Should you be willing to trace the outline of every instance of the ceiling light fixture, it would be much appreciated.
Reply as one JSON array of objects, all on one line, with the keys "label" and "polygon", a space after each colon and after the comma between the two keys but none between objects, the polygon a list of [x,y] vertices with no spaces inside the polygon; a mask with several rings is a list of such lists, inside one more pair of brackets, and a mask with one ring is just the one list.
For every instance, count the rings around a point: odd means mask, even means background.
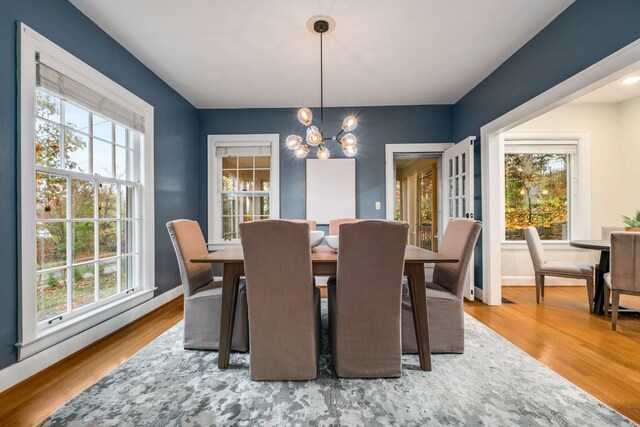
[{"label": "ceiling light fixture", "polygon": [[294,151],[295,156],[302,159],[306,157],[310,151],[312,147],[317,147],[317,157],[321,160],[327,160],[330,156],[330,151],[324,142],[333,141],[341,145],[344,154],[348,157],[354,157],[357,153],[357,137],[350,132],[356,129],[357,125],[357,118],[354,116],[347,116],[343,121],[340,132],[332,137],[325,137],[323,131],[323,116],[324,112],[323,97],[323,35],[329,32],[335,27],[335,23],[331,18],[318,16],[311,18],[307,25],[310,31],[320,35],[320,118],[319,127],[313,125],[313,116],[311,110],[305,107],[299,109],[297,115],[298,120],[306,127],[306,131],[305,138],[298,135],[290,135],[285,139],[285,144],[289,149]]},{"label": "ceiling light fixture", "polygon": [[640,82],[640,76],[634,76],[626,78],[622,81],[622,84],[629,85],[634,84]]}]

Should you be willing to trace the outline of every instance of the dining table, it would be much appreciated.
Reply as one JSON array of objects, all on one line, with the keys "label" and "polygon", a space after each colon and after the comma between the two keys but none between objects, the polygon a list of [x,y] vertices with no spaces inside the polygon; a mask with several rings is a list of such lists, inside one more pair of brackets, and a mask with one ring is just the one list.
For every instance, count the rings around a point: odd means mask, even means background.
[{"label": "dining table", "polygon": [[596,283],[594,299],[594,313],[602,315],[605,314],[604,299],[604,275],[610,271],[610,240],[572,240],[568,243],[573,247],[584,249],[600,251],[600,257],[598,265],[598,275]]},{"label": "dining table", "polygon": [[[431,371],[431,357],[429,337],[425,279],[425,263],[457,263],[459,259],[420,248],[409,244],[405,251],[404,275],[407,276],[408,281],[414,321],[416,338],[418,345],[420,366],[423,371]],[[229,364],[230,350],[240,278],[244,275],[244,257],[241,245],[235,245],[189,260],[194,263],[206,263],[223,265],[222,299],[218,359],[218,369],[227,369]],[[311,261],[314,276],[335,276],[337,271],[338,253],[326,245],[321,245],[311,250]]]}]

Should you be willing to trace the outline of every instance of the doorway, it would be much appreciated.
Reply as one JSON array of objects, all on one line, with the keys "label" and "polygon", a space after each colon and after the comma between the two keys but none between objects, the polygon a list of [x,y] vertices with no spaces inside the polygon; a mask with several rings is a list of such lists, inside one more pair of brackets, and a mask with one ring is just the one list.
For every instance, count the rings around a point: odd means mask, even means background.
[{"label": "doorway", "polygon": [[394,220],[409,223],[409,244],[417,246],[428,250],[437,251],[438,243],[439,218],[441,210],[438,201],[440,160],[439,156],[409,153],[394,155],[395,181],[395,209]]}]

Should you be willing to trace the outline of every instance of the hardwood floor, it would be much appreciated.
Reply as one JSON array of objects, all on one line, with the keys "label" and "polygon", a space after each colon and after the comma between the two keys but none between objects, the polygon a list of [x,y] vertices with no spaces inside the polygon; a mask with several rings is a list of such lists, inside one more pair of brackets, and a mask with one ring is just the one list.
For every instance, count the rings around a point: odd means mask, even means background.
[{"label": "hardwood floor", "polygon": [[[545,291],[545,299],[539,306],[535,302],[535,289],[531,287],[504,287],[503,296],[514,303],[495,307],[486,306],[479,302],[467,303],[464,310],[532,356],[584,390],[635,421],[640,423],[640,317],[622,315],[618,323],[618,331],[610,331],[610,319],[587,313],[586,290],[582,287],[548,287]],[[59,407],[112,371],[123,362],[162,333],[182,319],[183,304],[181,296],[141,319],[0,394],[0,426],[38,425]],[[623,299],[624,305],[640,307],[640,297]]]},{"label": "hardwood floor", "polygon": [[180,296],[129,325],[82,350],[68,357],[0,394],[0,426],[31,426],[40,424],[59,407],[112,371],[129,358],[183,318],[183,298]]},{"label": "hardwood floor", "polygon": [[[539,306],[535,303],[535,287],[503,287],[503,297],[515,303],[494,307],[487,306],[479,302],[466,303],[465,311],[547,366],[584,390],[636,422],[640,422],[640,347],[640,318],[635,315],[620,315],[618,322],[618,331],[611,331],[610,317],[592,315],[588,313],[585,287],[546,287],[544,300]],[[629,307],[640,308],[640,299],[631,297],[620,303]]]}]

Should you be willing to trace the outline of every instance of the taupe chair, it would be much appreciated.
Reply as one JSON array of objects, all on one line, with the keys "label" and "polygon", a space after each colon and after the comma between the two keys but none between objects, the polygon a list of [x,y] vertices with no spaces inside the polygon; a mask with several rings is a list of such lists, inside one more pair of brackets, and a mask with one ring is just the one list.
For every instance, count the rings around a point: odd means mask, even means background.
[{"label": "taupe chair", "polygon": [[308,224],[281,220],[266,220],[240,224],[240,236],[243,247],[249,318],[249,331],[251,352],[250,363],[251,379],[256,380],[304,380],[313,379],[317,376],[320,342],[320,292],[313,284],[309,229]]},{"label": "taupe chair", "polygon": [[620,232],[624,231],[624,227],[610,226],[602,226],[601,229],[601,239],[607,241],[609,241],[613,232]]},{"label": "taupe chair", "polygon": [[[428,311],[430,347],[432,353],[464,353],[464,315],[463,308],[464,290],[469,268],[472,263],[472,256],[474,248],[481,230],[481,222],[469,219],[456,219],[449,222],[439,247],[439,253],[459,259],[459,263],[436,263],[433,272],[433,281],[426,284],[427,307]],[[402,345],[404,353],[417,353],[418,349],[416,340],[410,294],[406,283],[403,287],[402,316]]]},{"label": "taupe chair", "polygon": [[605,315],[608,313],[608,306],[611,298],[612,330],[616,330],[619,304],[620,294],[640,295],[640,233],[630,232],[614,232],[611,236],[611,268],[610,272],[604,275],[605,286],[604,291]]},{"label": "taupe chair", "polygon": [[564,262],[548,262],[537,230],[534,226],[524,228],[525,237],[533,264],[535,277],[536,289],[536,302],[539,303],[541,297],[544,298],[544,293],[545,277],[547,276],[582,279],[586,280],[589,308],[590,312],[593,312],[594,287],[594,281],[597,276],[597,267],[591,264]]},{"label": "taupe chair", "polygon": [[337,278],[331,278],[328,284],[330,337],[332,352],[332,359],[337,375],[341,377],[397,377],[401,375],[401,304],[402,280],[408,225],[404,223],[375,220],[367,220],[354,223],[343,223],[340,228],[340,248],[338,253]]},{"label": "taupe chair", "polygon": [[290,222],[299,223],[305,223],[309,225],[309,230],[316,230],[317,228],[317,224],[316,220],[289,220]]},{"label": "taupe chair", "polygon": [[341,225],[351,223],[358,222],[361,220],[354,218],[344,218],[340,219],[334,219],[330,220],[329,225],[329,235],[334,236],[339,235]]},{"label": "taupe chair", "polygon": [[[184,347],[188,349],[217,350],[219,343],[219,335],[222,295],[222,281],[214,281],[213,271],[210,264],[199,264],[191,263],[190,259],[207,255],[208,251],[199,224],[195,221],[181,219],[169,222],[166,225],[176,253],[183,287],[184,299]],[[246,352],[249,348],[247,309],[245,286],[241,282],[238,297],[231,350]]]}]

